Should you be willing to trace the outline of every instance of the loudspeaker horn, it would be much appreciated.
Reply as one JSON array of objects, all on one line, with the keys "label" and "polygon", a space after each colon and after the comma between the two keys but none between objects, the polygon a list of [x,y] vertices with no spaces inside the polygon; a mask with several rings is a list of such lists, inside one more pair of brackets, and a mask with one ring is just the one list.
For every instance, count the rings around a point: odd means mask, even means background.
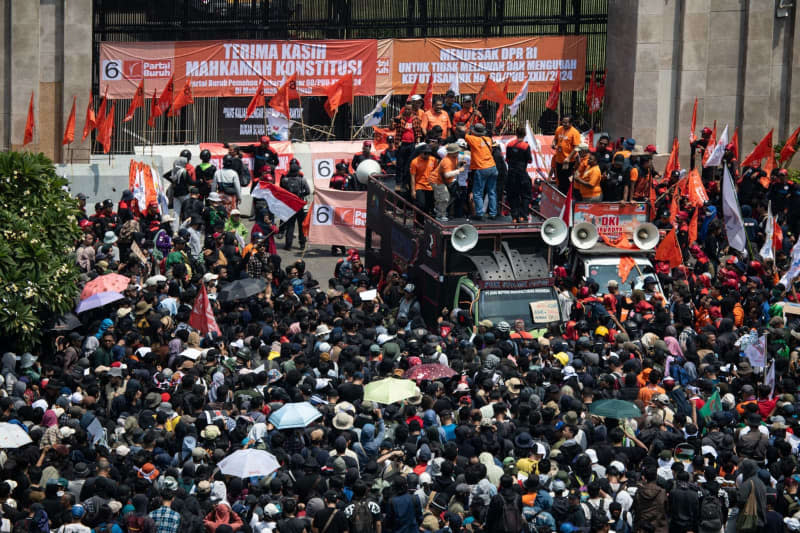
[{"label": "loudspeaker horn", "polygon": [[552,217],[545,220],[541,227],[541,233],[543,241],[550,246],[558,246],[564,243],[569,234],[569,229],[562,219],[558,217]]},{"label": "loudspeaker horn", "polygon": [[658,244],[660,236],[658,229],[653,223],[643,223],[636,227],[633,232],[633,240],[635,245],[642,250],[651,250]]},{"label": "loudspeaker horn", "polygon": [[456,251],[463,252],[467,252],[473,248],[474,248],[478,241],[478,232],[476,228],[469,224],[464,224],[455,228],[451,236],[451,244]]},{"label": "loudspeaker horn", "polygon": [[596,245],[599,239],[599,235],[596,228],[593,224],[587,222],[583,222],[574,226],[571,231],[571,243],[577,248],[583,250],[590,249]]},{"label": "loudspeaker horn", "polygon": [[356,178],[359,183],[366,184],[371,177],[382,172],[380,165],[377,161],[370,159],[366,159],[360,163],[356,169]]}]

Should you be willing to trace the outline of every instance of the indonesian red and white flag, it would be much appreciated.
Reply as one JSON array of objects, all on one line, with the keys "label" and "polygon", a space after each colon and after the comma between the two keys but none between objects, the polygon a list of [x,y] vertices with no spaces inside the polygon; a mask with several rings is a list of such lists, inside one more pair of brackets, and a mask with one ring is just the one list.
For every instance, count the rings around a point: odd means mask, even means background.
[{"label": "indonesian red and white flag", "polygon": [[713,167],[721,165],[722,161],[728,141],[728,126],[726,125],[717,142],[704,165],[704,167]]},{"label": "indonesian red and white flag", "polygon": [[303,199],[282,188],[271,183],[261,181],[258,187],[251,192],[251,197],[263,199],[267,202],[269,210],[274,214],[276,218],[284,221],[290,218],[304,207],[306,203]]},{"label": "indonesian red and white flag", "polygon": [[190,326],[205,335],[212,331],[221,336],[221,331],[215,319],[214,313],[209,300],[205,284],[201,283],[200,288],[190,315],[189,324]]}]

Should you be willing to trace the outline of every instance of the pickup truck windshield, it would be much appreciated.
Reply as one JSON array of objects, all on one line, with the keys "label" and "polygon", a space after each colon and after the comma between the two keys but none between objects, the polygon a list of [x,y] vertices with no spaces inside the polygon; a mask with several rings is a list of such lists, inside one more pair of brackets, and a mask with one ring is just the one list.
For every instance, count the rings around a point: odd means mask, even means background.
[{"label": "pickup truck windshield", "polygon": [[645,277],[649,274],[655,275],[653,268],[649,265],[638,265],[642,275],[634,266],[625,283],[622,282],[618,273],[617,265],[600,265],[588,263],[587,268],[587,277],[593,278],[597,283],[601,294],[607,293],[608,281],[612,279],[617,281],[619,285],[621,294],[630,295],[633,289],[639,290],[643,289],[643,282]]},{"label": "pickup truck windshield", "polygon": [[553,288],[536,288],[521,290],[485,290],[480,292],[480,319],[490,319],[494,325],[503,320],[512,325],[515,320],[524,319],[526,329],[531,329],[535,326],[540,327],[547,325],[542,323],[534,323],[530,305],[531,302],[538,302],[553,301],[557,309],[558,300]]}]

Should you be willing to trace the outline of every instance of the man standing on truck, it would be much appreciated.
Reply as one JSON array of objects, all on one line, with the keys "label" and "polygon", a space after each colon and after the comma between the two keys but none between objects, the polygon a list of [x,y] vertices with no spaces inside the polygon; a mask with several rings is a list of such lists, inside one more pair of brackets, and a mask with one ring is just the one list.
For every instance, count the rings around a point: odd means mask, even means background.
[{"label": "man standing on truck", "polygon": [[410,192],[409,167],[413,157],[415,144],[422,141],[424,134],[422,128],[421,120],[414,113],[410,103],[406,103],[402,111],[401,116],[394,118],[395,138],[401,140],[397,153],[396,163],[398,180],[402,187],[407,188]]},{"label": "man standing on truck", "polygon": [[415,203],[419,209],[429,214],[432,212],[434,198],[433,194],[432,179],[433,172],[437,166],[437,159],[431,156],[432,150],[430,146],[426,144],[419,148],[419,155],[411,161],[409,170],[410,174],[410,190],[411,198]]},{"label": "man standing on truck", "polygon": [[470,149],[471,159],[471,169],[473,173],[473,199],[475,206],[475,212],[474,221],[482,221],[484,212],[484,194],[488,194],[488,205],[486,209],[489,219],[494,220],[497,215],[497,196],[496,185],[498,172],[492,151],[492,141],[488,134],[485,126],[479,123],[474,125],[465,139]]},{"label": "man standing on truck", "polygon": [[574,170],[574,160],[578,153],[573,150],[581,144],[581,137],[579,131],[571,125],[571,118],[568,114],[561,118],[561,125],[556,129],[551,147],[555,152],[552,159],[552,165],[549,177],[556,177],[558,189],[565,194],[569,191],[570,179]]},{"label": "man standing on truck", "polygon": [[516,132],[516,138],[510,141],[506,148],[506,160],[508,165],[507,190],[508,199],[510,203],[512,221],[523,223],[528,221],[530,205],[532,198],[531,180],[526,168],[532,161],[530,146],[524,141],[525,133],[525,127],[517,127]]},{"label": "man standing on truck", "polygon": [[602,176],[594,153],[589,153],[587,167],[580,175],[575,177],[575,181],[579,192],[583,201],[590,202],[599,202],[603,201],[603,194],[600,184]]},{"label": "man standing on truck", "polygon": [[455,143],[447,144],[446,151],[446,155],[439,164],[434,173],[433,178],[433,186],[436,218],[442,222],[448,221],[447,214],[447,208],[450,201],[449,186],[461,172],[467,164],[463,161],[459,162],[459,155],[460,149],[459,145]]}]

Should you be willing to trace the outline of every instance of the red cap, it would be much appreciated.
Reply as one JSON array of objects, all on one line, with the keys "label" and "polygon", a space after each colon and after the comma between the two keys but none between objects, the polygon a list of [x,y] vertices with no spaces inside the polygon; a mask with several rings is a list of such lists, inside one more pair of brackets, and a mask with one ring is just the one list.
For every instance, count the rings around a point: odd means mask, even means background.
[{"label": "red cap", "polygon": [[91,228],[92,224],[92,222],[88,219],[83,219],[79,224],[80,227],[84,229],[89,228]]},{"label": "red cap", "polygon": [[171,397],[171,396],[169,393],[165,392],[161,394],[161,398],[162,402],[169,402]]},{"label": "red cap", "polygon": [[260,141],[261,143],[265,144],[269,144],[270,140],[268,136],[261,136]]},{"label": "red cap", "polygon": [[712,130],[710,128],[706,127],[704,127],[702,131],[702,136],[704,137],[708,137],[712,134]]},{"label": "red cap", "polygon": [[655,154],[657,153],[657,150],[655,146],[656,145],[650,144],[645,147],[644,151],[648,153]]},{"label": "red cap", "polygon": [[158,203],[156,200],[152,200],[148,202],[147,207],[158,207]]},{"label": "red cap", "polygon": [[119,367],[121,367],[122,363],[120,361],[116,361],[111,363],[110,367],[114,368]]},{"label": "red cap", "polygon": [[725,150],[728,151],[734,151],[735,147],[733,143],[729,143],[725,146]]},{"label": "red cap", "polygon": [[680,211],[677,213],[677,217],[679,218],[688,219],[689,217],[688,212],[684,211]]}]

